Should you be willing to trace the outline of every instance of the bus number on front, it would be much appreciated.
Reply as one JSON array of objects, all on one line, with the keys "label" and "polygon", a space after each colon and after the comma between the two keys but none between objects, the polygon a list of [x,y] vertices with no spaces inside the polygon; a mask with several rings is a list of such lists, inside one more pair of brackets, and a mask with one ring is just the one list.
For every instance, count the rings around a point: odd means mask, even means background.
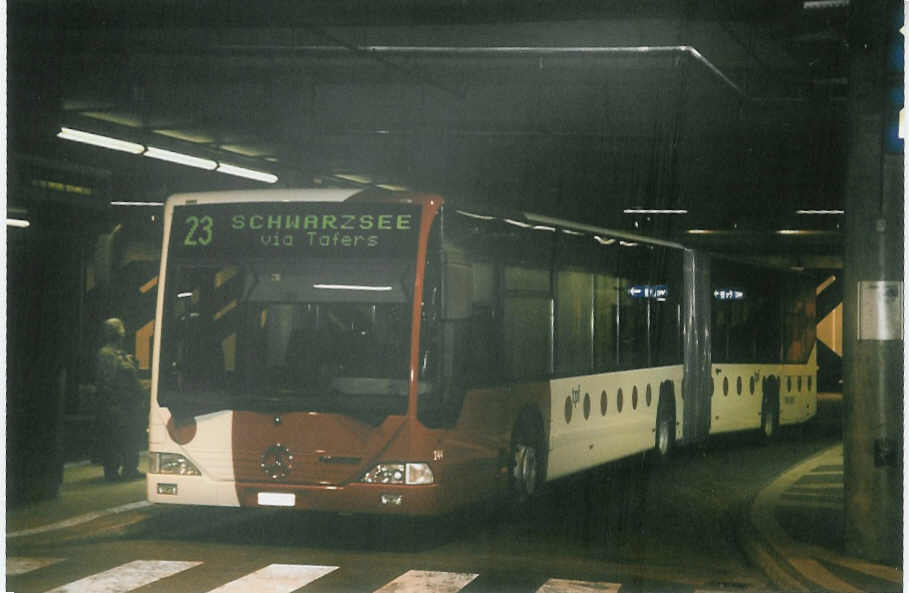
[{"label": "bus number on front", "polygon": [[196,216],[189,216],[184,220],[188,228],[184,241],[185,246],[207,245],[211,242],[213,235],[213,219],[207,215],[200,218]]}]

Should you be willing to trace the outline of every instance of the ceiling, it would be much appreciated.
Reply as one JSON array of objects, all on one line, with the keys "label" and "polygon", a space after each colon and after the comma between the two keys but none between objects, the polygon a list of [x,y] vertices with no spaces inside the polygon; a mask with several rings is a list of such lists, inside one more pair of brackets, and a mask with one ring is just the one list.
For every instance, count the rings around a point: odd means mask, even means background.
[{"label": "ceiling", "polygon": [[[797,209],[842,210],[847,76],[847,0],[734,0],[620,1],[550,0],[354,0],[227,2],[200,0],[8,1],[9,151],[110,173],[112,198],[127,201],[156,201],[175,191],[264,186],[260,183],[61,140],[55,136],[65,126],[277,174],[279,186],[382,184],[438,192],[464,203],[504,205],[608,226],[659,234],[711,246],[837,260],[841,252],[840,215],[796,215]],[[685,215],[627,214],[633,208],[688,210]],[[796,229],[815,232],[795,235],[777,232]],[[692,234],[691,229],[721,232]]]}]

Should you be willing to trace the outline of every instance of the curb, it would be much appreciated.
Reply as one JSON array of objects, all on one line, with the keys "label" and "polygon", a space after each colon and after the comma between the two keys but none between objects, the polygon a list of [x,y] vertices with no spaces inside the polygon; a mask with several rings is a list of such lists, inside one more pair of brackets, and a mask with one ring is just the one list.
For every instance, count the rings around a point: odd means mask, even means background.
[{"label": "curb", "polygon": [[783,472],[760,490],[746,505],[740,517],[737,533],[739,544],[749,560],[763,571],[773,584],[785,591],[834,591],[844,593],[860,593],[864,588],[845,581],[824,566],[835,565],[888,582],[902,584],[902,569],[870,563],[859,559],[844,556],[834,551],[814,545],[800,543],[792,539],[777,521],[775,513],[781,495],[802,477],[820,465],[842,458],[842,444],[840,443],[814,454]]},{"label": "curb", "polygon": [[122,505],[80,515],[50,524],[20,530],[7,533],[5,538],[9,539],[49,532],[76,526],[107,516],[115,515],[134,510],[150,507],[151,505],[146,499]]},{"label": "curb", "polygon": [[788,569],[792,569],[784,559],[780,558],[775,547],[763,538],[750,520],[753,505],[756,497],[752,497],[739,514],[739,519],[736,534],[739,545],[749,561],[768,577],[772,584],[781,590],[803,593],[813,591]]}]

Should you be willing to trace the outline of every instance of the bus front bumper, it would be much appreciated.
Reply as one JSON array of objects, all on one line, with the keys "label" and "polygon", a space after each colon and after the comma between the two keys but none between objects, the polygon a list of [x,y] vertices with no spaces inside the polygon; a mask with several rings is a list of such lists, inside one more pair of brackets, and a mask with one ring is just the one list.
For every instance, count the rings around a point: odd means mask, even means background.
[{"label": "bus front bumper", "polygon": [[319,485],[312,486],[286,485],[271,483],[239,484],[237,489],[240,507],[263,507],[284,506],[301,510],[363,514],[379,514],[420,516],[435,515],[449,510],[440,498],[441,491],[437,484],[414,486],[352,483],[341,486]]},{"label": "bus front bumper", "polygon": [[338,486],[330,485],[298,485],[267,482],[241,483],[211,480],[203,476],[183,476],[147,474],[147,497],[150,502],[163,504],[250,507],[282,507],[311,511],[363,514],[426,516],[447,512],[451,507],[438,484],[422,485],[393,485],[353,483]]}]

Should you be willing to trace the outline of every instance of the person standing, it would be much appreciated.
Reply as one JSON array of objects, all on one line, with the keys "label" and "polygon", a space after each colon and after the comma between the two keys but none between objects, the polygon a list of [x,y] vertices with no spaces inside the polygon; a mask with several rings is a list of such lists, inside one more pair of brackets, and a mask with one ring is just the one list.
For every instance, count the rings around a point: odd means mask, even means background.
[{"label": "person standing", "polygon": [[112,318],[105,321],[103,325],[104,344],[97,353],[96,366],[97,407],[96,414],[96,435],[98,450],[104,469],[105,480],[114,481],[121,479],[137,479],[145,476],[138,469],[139,451],[145,436],[144,407],[144,391],[138,379],[138,370],[136,362],[122,347],[126,329],[120,319]]}]

